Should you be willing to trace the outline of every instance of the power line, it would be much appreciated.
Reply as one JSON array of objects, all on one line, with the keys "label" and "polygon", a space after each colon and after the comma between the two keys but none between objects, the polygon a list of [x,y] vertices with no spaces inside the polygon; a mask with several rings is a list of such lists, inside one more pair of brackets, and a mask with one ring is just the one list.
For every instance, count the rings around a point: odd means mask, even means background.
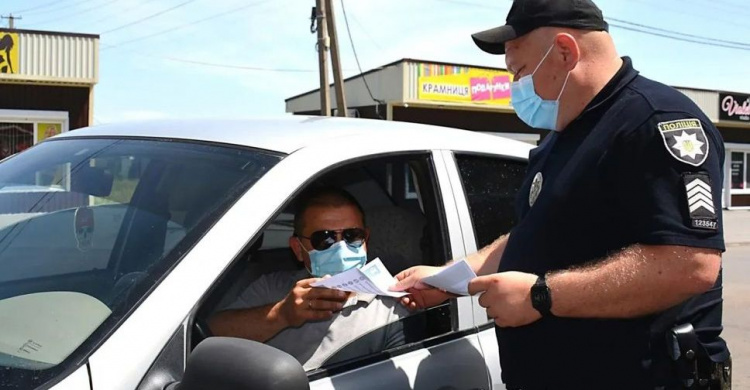
[{"label": "power line", "polygon": [[146,17],[124,25],[119,26],[115,28],[105,31],[101,33],[102,35],[123,29],[143,22],[154,18],[171,11],[196,1],[197,0],[189,0],[169,8]]},{"label": "power line", "polygon": [[491,5],[475,3],[469,1],[455,0],[437,0],[439,1],[461,5],[467,5],[476,7],[480,8],[495,9],[505,9],[503,8]]},{"label": "power line", "polygon": [[314,73],[319,71],[315,69],[285,68],[274,68],[260,67],[241,65],[222,64],[199,61],[169,57],[160,57],[147,55],[150,57],[162,59],[171,61],[191,64],[212,67],[253,71],[266,72],[293,73]]},{"label": "power line", "polygon": [[[34,14],[36,16],[42,14],[46,14],[52,12],[62,11],[71,8],[71,7],[81,5],[92,1],[94,0],[80,0],[69,4],[63,4],[59,7],[53,7],[48,9],[44,9],[30,12],[26,10],[26,15],[30,14]],[[59,5],[63,1],[57,1],[56,4]]]},{"label": "power line", "polygon": [[[373,95],[365,76],[360,63],[352,36],[345,7],[344,1],[340,0],[342,11],[344,18],[348,36],[350,41],[351,46],[360,75],[369,95],[374,102],[380,104],[385,104],[385,101],[377,99]],[[382,119],[386,119],[381,116],[378,107],[378,105],[376,105],[376,114]]]},{"label": "power line", "polygon": [[40,22],[29,25],[30,27],[43,25],[47,24],[61,20],[70,18],[72,16],[79,16],[84,14],[101,8],[107,5],[115,2],[120,0],[110,0],[106,2],[92,7],[91,7],[78,11],[61,16],[50,19]]},{"label": "power line", "polygon": [[33,7],[13,12],[17,14],[29,12],[34,11],[38,9],[44,8],[53,5],[57,4],[61,1],[59,0],[55,0],[48,3],[44,3],[40,5]]},{"label": "power line", "polygon": [[[725,40],[696,35],[683,33],[676,31],[631,22],[619,19],[607,17],[606,19],[624,24],[610,23],[611,26],[627,30],[655,36],[681,41],[711,46],[743,50],[750,50],[750,44],[741,42]],[[485,5],[462,0],[438,0],[445,2],[467,5],[484,8],[502,9],[499,7]],[[654,4],[640,0],[631,0],[654,6]],[[685,13],[683,10],[677,12]]]},{"label": "power line", "polygon": [[[750,15],[747,10],[747,8],[730,2],[716,0],[704,1],[705,3],[720,12],[740,13],[741,14]],[[697,0],[688,0],[699,5],[700,6],[704,6],[701,1]]]},{"label": "power line", "polygon": [[160,56],[137,52],[136,55],[157,59],[202,66],[219,68],[263,72],[286,73],[317,73],[319,69],[289,68],[282,68],[264,67],[245,65],[240,65],[216,63],[179,58],[168,56]]},{"label": "power line", "polygon": [[262,0],[239,7],[201,19],[180,25],[151,34],[109,45],[105,45],[101,50],[106,50],[129,44],[165,34],[211,20],[231,14],[272,1],[273,0]]},{"label": "power line", "polygon": [[726,44],[718,43],[707,42],[694,39],[684,38],[669,35],[656,32],[651,32],[636,28],[624,25],[620,25],[615,23],[610,23],[610,27],[611,26],[627,30],[665,38],[680,41],[693,43],[700,44],[708,46],[721,47],[734,49],[741,50],[750,51],[750,47],[746,47],[736,46]]},{"label": "power line", "polygon": [[738,8],[739,9],[746,9],[743,5],[736,3],[724,0],[711,0],[707,2],[712,2],[724,4],[729,6]]},{"label": "power line", "polygon": [[712,42],[723,43],[731,45],[744,46],[750,48],[750,43],[744,43],[742,42],[725,40],[690,34],[678,32],[679,31],[670,30],[641,24],[627,21],[615,18],[608,17],[607,20],[613,21],[630,25],[638,27],[646,28],[651,30],[663,32],[676,35],[708,41]]},{"label": "power line", "polygon": [[382,51],[383,51],[383,49],[379,44],[365,28],[355,16],[356,15],[352,15],[352,19],[360,28],[370,40],[376,48]]},{"label": "power line", "polygon": [[[704,14],[698,14],[686,11],[684,7],[680,8],[666,8],[662,2],[655,2],[652,0],[629,0],[631,1],[640,3],[663,11],[666,9],[670,10],[674,12],[699,18],[703,19],[707,19],[707,16]],[[750,26],[746,24],[740,23],[724,18],[719,18],[714,16],[710,19],[719,20],[737,26],[741,27],[746,28],[750,27]]]}]

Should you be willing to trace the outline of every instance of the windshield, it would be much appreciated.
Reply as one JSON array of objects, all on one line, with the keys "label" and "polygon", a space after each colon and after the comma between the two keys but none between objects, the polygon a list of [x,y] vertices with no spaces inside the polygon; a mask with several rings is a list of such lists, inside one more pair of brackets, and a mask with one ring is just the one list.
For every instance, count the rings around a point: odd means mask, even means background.
[{"label": "windshield", "polygon": [[0,388],[34,388],[81,361],[119,324],[233,202],[279,160],[279,156],[255,150],[195,143],[133,139],[65,139],[43,143],[0,163]]}]

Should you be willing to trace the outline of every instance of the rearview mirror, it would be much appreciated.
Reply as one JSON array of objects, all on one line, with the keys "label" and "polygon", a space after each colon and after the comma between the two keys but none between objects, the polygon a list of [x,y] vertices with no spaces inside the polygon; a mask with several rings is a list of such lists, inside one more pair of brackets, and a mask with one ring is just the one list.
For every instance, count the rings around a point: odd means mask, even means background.
[{"label": "rearview mirror", "polygon": [[71,173],[71,190],[72,192],[101,197],[108,197],[111,193],[113,182],[113,175],[100,168],[83,165]]},{"label": "rearview mirror", "polygon": [[289,354],[261,343],[242,339],[222,337],[210,337],[201,342],[193,351],[188,358],[185,372],[181,382],[168,388],[176,390],[248,390],[252,389],[309,390],[309,383],[304,370],[299,362]]}]

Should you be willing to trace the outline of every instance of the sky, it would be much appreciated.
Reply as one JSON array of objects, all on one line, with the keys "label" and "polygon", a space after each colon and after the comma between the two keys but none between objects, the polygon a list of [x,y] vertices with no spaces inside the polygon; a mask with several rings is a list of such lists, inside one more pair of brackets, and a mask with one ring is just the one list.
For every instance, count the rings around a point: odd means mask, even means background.
[{"label": "sky", "polygon": [[[20,16],[15,28],[100,34],[100,79],[95,88],[94,124],[134,120],[172,118],[240,118],[285,114],[285,99],[318,87],[316,36],[309,31],[312,0],[0,0],[0,14]],[[750,3],[746,0],[595,0],[610,23],[642,30],[647,26],[654,33],[676,32],[686,39],[709,38],[720,44],[724,41],[747,43],[742,49],[680,41],[613,26],[610,30],[620,54],[630,56],[636,68],[645,76],[669,85],[750,93]],[[347,33],[343,11],[345,7],[355,48],[364,71],[404,58],[410,58],[504,68],[504,57],[482,53],[469,38],[472,33],[503,24],[512,0],[333,0],[344,76],[349,77],[359,73]]]}]

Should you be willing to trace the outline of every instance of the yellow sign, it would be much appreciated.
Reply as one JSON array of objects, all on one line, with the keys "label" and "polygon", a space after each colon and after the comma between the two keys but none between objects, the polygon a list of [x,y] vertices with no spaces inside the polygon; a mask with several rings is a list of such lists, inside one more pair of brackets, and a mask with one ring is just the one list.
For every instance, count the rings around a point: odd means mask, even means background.
[{"label": "yellow sign", "polygon": [[0,32],[0,74],[15,74],[19,72],[19,36],[15,33]]},{"label": "yellow sign", "polygon": [[418,99],[422,100],[482,104],[510,106],[510,87],[512,80],[512,75],[506,71],[460,66],[425,64],[419,64]]},{"label": "yellow sign", "polygon": [[48,138],[52,137],[61,133],[62,131],[62,125],[59,123],[38,123],[37,126],[36,142],[40,142]]}]

